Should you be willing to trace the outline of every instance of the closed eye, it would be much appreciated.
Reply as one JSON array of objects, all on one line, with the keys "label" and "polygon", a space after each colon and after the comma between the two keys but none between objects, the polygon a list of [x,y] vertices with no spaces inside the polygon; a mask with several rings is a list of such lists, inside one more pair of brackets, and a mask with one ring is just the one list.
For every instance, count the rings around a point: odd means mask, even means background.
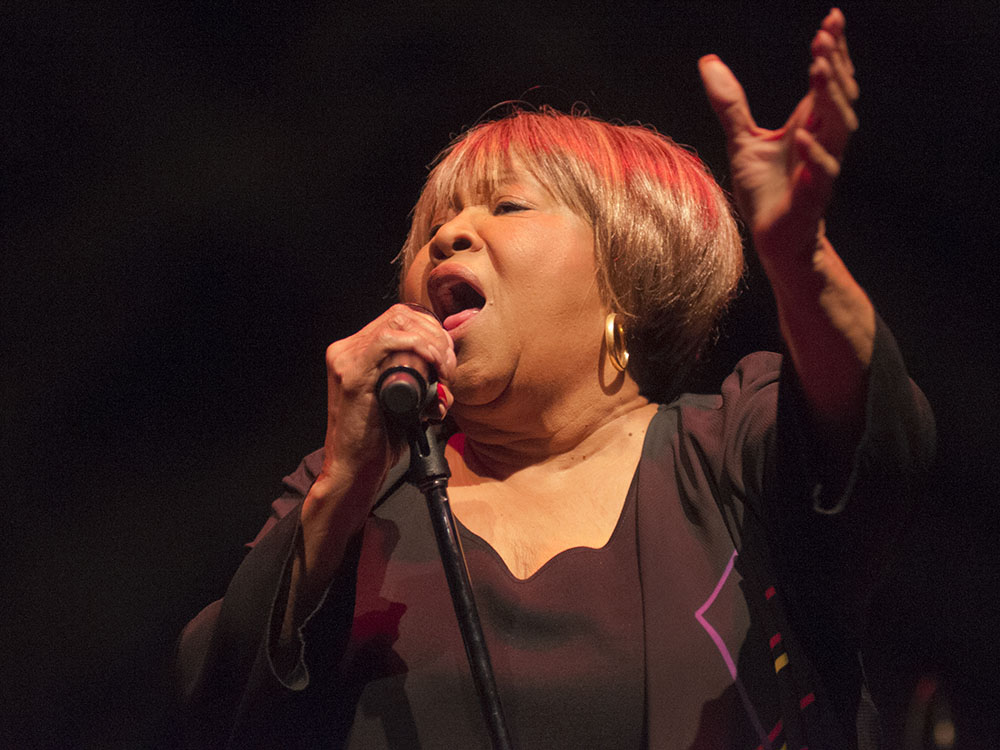
[{"label": "closed eye", "polygon": [[494,215],[500,215],[520,211],[528,210],[528,207],[521,204],[510,201],[504,201],[498,204],[497,204],[493,211]]}]

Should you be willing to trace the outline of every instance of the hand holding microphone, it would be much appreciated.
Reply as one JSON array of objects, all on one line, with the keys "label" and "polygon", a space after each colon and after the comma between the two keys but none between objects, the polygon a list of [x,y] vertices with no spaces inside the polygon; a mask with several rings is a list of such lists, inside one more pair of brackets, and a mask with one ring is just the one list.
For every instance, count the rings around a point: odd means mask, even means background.
[{"label": "hand holding microphone", "polygon": [[[440,399],[444,401],[444,390],[437,382],[437,370],[427,358],[413,351],[401,351],[388,354],[379,367],[379,377],[375,384],[375,394],[384,415],[397,422],[419,419]],[[405,307],[432,318],[439,327],[441,322],[431,309],[411,303],[404,303]],[[446,409],[448,404],[442,404]]]},{"label": "hand holding microphone", "polygon": [[[375,392],[384,415],[396,421],[419,420],[422,414],[438,400],[439,391],[443,391],[437,383],[437,373],[434,366],[424,357],[412,351],[401,351],[388,354],[380,366],[380,374],[375,386]],[[436,315],[429,309],[413,303],[404,303],[406,307],[422,314],[432,316],[439,327],[440,322]]]},{"label": "hand holding microphone", "polygon": [[398,423],[391,427],[377,396],[383,390],[389,408],[405,410],[432,398],[435,402],[422,413],[441,419],[452,401],[447,385],[454,375],[457,364],[451,338],[430,311],[399,304],[392,307],[352,335],[334,342],[326,348],[327,390],[327,421],[322,464],[298,514],[302,531],[302,552],[296,558],[293,589],[307,604],[303,611],[309,611],[340,568],[351,542],[363,528],[389,469],[400,460],[404,446]]},{"label": "hand holding microphone", "polygon": [[350,540],[362,529],[389,468],[399,460],[403,447],[401,430],[390,428],[386,409],[405,412],[419,404],[418,412],[440,420],[453,400],[447,386],[454,374],[457,364],[451,338],[434,315],[423,308],[398,303],[353,335],[330,344],[326,351],[327,385],[327,424],[322,466],[300,510],[304,550],[301,573],[308,598],[322,594],[341,563]]},{"label": "hand holding microphone", "polygon": [[412,412],[434,419],[441,419],[451,401],[448,385],[457,365],[451,338],[431,311],[412,305],[396,304],[352,336],[333,343],[327,348],[328,397],[327,460],[338,464],[337,471],[342,475],[378,475],[398,458],[397,435],[387,433],[385,415],[398,425],[394,414]]}]

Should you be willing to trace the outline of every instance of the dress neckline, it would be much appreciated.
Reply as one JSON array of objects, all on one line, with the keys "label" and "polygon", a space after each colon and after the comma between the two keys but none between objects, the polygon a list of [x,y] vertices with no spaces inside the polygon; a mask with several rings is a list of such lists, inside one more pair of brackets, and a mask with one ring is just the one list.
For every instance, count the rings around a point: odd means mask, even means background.
[{"label": "dress neckline", "polygon": [[591,554],[598,555],[606,552],[624,535],[623,528],[629,521],[635,521],[639,472],[645,456],[652,425],[664,409],[661,404],[653,413],[646,427],[638,458],[615,525],[607,541],[600,547],[593,547],[582,545],[571,546],[554,554],[526,578],[521,578],[514,574],[498,551],[482,537],[465,526],[456,515],[455,520],[462,541],[477,545],[496,561],[505,575],[518,585],[530,585],[566,558],[582,554]]}]

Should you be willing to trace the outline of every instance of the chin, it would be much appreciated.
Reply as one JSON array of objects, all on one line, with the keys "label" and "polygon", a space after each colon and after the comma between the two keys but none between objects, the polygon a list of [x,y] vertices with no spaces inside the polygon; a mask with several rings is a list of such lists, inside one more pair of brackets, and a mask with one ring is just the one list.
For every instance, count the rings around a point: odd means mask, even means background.
[{"label": "chin", "polygon": [[452,411],[457,411],[464,407],[478,407],[487,406],[496,399],[496,389],[476,378],[466,378],[460,370],[452,386],[452,390],[455,400]]},{"label": "chin", "polygon": [[503,397],[510,382],[510,377],[505,374],[490,371],[488,364],[481,359],[464,362],[460,359],[455,378],[451,386],[455,401],[453,411],[462,407],[485,407],[496,402]]}]

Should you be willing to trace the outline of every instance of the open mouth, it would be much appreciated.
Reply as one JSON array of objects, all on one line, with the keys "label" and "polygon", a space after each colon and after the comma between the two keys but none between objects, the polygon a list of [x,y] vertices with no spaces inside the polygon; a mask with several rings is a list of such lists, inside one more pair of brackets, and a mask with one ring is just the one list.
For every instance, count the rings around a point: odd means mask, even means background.
[{"label": "open mouth", "polygon": [[477,313],[484,307],[486,300],[473,275],[463,269],[449,269],[433,273],[428,281],[428,294],[434,311],[447,331],[453,329]]}]

